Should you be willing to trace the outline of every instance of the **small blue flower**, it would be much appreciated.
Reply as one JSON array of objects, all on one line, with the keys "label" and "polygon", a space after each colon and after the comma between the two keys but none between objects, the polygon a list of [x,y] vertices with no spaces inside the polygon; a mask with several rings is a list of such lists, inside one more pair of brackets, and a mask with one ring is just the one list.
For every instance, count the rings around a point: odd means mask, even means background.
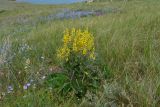
[{"label": "small blue flower", "polygon": [[28,83],[24,85],[23,88],[25,90],[27,90],[31,85],[31,83]]},{"label": "small blue flower", "polygon": [[31,84],[29,83],[25,84],[29,87]]},{"label": "small blue flower", "polygon": [[12,86],[8,86],[8,89],[11,91],[13,91],[13,87]]},{"label": "small blue flower", "polygon": [[25,84],[23,87],[24,90],[27,90],[28,88],[29,87]]},{"label": "small blue flower", "polygon": [[10,85],[9,84],[7,91],[9,93],[10,93],[14,90],[12,86]]}]

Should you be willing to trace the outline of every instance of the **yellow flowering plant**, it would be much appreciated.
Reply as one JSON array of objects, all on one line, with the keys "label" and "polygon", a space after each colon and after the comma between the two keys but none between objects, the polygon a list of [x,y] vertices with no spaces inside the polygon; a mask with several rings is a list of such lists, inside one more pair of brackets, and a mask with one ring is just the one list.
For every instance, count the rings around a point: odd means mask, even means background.
[{"label": "yellow flowering plant", "polygon": [[97,70],[94,69],[97,68],[93,66],[93,64],[96,58],[95,56],[95,52],[94,37],[86,28],[86,30],[76,29],[74,28],[70,30],[68,29],[65,30],[62,42],[63,42],[62,47],[57,50],[57,58],[62,62],[62,66],[66,75],[69,77],[70,86],[72,86],[73,90],[76,90],[76,95],[80,97],[81,96],[83,96],[88,89],[88,87],[92,87],[94,85],[95,88],[95,86],[92,82],[96,83],[97,80],[95,79],[97,75]]},{"label": "yellow flowering plant", "polygon": [[87,30],[81,31],[80,29],[76,30],[74,27],[71,31],[68,29],[66,29],[64,34],[63,41],[63,46],[59,49],[57,54],[58,58],[62,60],[66,60],[66,61],[68,60],[70,55],[72,54],[83,55],[81,56],[86,56],[91,59],[95,60],[95,54],[94,39],[93,35]]}]

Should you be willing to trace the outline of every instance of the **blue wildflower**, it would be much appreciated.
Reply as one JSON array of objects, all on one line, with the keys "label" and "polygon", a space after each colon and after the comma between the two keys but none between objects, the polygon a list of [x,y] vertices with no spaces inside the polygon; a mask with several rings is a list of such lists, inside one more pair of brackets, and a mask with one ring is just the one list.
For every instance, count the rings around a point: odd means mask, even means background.
[{"label": "blue wildflower", "polygon": [[10,85],[9,84],[7,91],[9,93],[10,93],[14,90],[12,86]]}]

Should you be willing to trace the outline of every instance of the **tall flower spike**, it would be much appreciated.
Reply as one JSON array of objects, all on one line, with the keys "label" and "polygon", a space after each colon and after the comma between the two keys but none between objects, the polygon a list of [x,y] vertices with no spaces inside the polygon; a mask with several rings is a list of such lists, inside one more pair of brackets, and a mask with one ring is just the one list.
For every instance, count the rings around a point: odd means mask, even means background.
[{"label": "tall flower spike", "polygon": [[75,30],[77,29],[73,28],[70,30],[66,29],[64,34],[63,41],[63,46],[57,51],[57,55],[59,59],[66,60],[66,61],[68,60],[71,53],[74,53],[79,54],[84,56],[88,55],[88,58],[93,59],[95,59],[94,48],[94,38],[92,34],[87,30],[89,29],[82,31],[80,30],[82,29]]}]

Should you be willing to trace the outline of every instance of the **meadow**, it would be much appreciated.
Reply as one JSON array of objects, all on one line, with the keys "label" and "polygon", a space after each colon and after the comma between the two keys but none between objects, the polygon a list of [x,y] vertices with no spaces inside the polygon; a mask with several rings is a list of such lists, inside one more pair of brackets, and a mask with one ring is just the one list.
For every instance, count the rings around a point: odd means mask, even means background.
[{"label": "meadow", "polygon": [[[91,3],[79,3],[63,5],[36,5],[24,3],[16,3],[12,1],[0,0],[0,107],[160,107],[160,49],[160,1],[158,0],[114,0],[110,1],[104,0]],[[71,91],[66,89],[66,84],[63,83],[66,77],[60,73],[66,70],[61,67],[61,62],[57,57],[57,50],[64,45],[62,41],[65,29],[74,29],[72,28],[84,30],[87,29],[92,34],[94,38],[95,54],[96,58],[94,61],[94,71],[98,72],[95,78],[101,82],[93,84],[95,88],[88,89],[82,96],[75,95],[78,89],[73,85]],[[93,15],[89,15],[81,17],[66,17],[57,18],[53,17],[60,13],[67,14],[66,11],[99,11],[103,13]],[[84,67],[90,67],[90,63],[84,63]],[[75,69],[70,67],[70,64],[68,69]]]}]

